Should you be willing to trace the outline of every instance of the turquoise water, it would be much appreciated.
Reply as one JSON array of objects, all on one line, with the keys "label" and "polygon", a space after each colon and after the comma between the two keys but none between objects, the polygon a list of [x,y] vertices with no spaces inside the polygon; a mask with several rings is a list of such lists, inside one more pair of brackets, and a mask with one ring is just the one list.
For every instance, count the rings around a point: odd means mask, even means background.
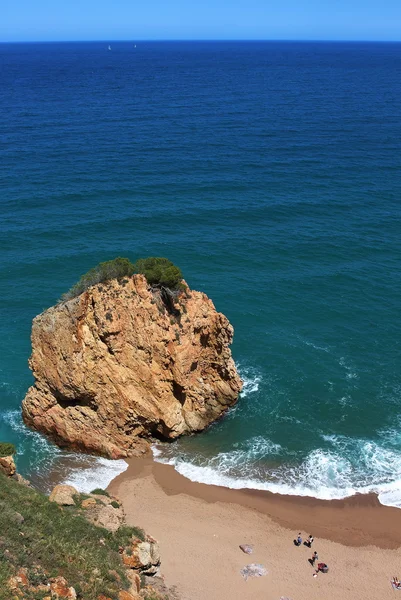
[{"label": "turquoise water", "polygon": [[[92,265],[117,256],[164,255],[180,265],[190,286],[206,292],[236,328],[233,355],[246,384],[238,405],[226,417],[203,434],[155,449],[159,460],[173,462],[178,470],[192,479],[236,487],[244,486],[330,498],[376,489],[382,502],[401,506],[400,300],[401,78],[401,44],[261,43],[201,43],[114,43],[110,52],[105,43],[0,45],[1,73],[0,100],[2,128],[1,169],[0,277],[2,292],[0,328],[0,438],[18,443],[18,465],[23,474],[52,473],[61,467],[71,477],[68,465],[81,459],[61,452],[21,424],[20,404],[32,379],[28,367],[31,318],[53,303]],[[84,458],[86,469],[83,480],[96,468],[109,474],[123,467]]]}]

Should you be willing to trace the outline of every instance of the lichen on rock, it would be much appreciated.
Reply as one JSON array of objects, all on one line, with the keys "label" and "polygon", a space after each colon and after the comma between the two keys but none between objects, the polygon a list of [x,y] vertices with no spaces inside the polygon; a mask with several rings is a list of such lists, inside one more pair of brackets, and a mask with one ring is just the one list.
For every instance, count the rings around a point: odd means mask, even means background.
[{"label": "lichen on rock", "polygon": [[77,297],[52,307],[34,319],[32,331],[32,352],[30,364],[35,380],[23,402],[23,418],[28,425],[48,435],[59,445],[113,458],[145,453],[149,448],[148,440],[153,438],[168,440],[203,429],[226,412],[236,401],[242,385],[231,356],[230,347],[234,330],[225,316],[217,312],[212,302],[205,294],[190,290],[183,281],[182,291],[166,298],[162,290],[152,289],[142,274],[118,280],[113,280],[93,286]]}]

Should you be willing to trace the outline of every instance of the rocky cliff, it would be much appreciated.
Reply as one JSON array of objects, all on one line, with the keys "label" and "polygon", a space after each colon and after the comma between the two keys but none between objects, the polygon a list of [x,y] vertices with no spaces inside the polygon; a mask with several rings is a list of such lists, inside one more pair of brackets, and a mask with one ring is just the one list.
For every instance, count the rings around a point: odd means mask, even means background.
[{"label": "rocky cliff", "polygon": [[161,560],[158,542],[139,527],[127,525],[123,507],[117,498],[100,489],[88,494],[82,494],[69,485],[57,485],[48,498],[27,485],[19,485],[26,480],[6,475],[0,467],[0,496],[2,507],[0,514],[0,599],[5,600],[118,600],[179,600],[175,590],[167,588],[160,573]]},{"label": "rocky cliff", "polygon": [[236,401],[242,385],[231,356],[230,347],[234,330],[224,315],[217,312],[212,302],[205,294],[190,290],[187,286],[174,298],[149,287],[144,276],[135,275],[121,280],[112,280],[92,287],[76,298],[52,307],[34,319],[32,331],[32,353],[30,364],[35,380],[23,402],[23,417],[27,424],[48,435],[60,445],[116,458],[144,451],[148,448],[147,440],[152,437],[167,440],[202,429],[218,418]]}]

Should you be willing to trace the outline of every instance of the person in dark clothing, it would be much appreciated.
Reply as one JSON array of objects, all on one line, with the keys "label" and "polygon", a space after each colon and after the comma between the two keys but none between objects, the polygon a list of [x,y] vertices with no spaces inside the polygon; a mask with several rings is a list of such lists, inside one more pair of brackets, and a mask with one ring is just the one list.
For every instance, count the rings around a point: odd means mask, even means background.
[{"label": "person in dark clothing", "polygon": [[311,565],[314,566],[315,561],[318,560],[318,553],[315,551],[313,554],[311,559],[310,560]]}]

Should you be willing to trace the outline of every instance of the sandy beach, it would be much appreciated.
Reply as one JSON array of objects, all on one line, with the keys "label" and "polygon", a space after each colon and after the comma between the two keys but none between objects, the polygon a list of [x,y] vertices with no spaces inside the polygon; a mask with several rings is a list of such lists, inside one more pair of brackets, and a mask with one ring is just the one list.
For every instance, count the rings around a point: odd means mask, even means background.
[{"label": "sandy beach", "polygon": [[[123,502],[128,522],[142,527],[159,541],[162,560],[161,572],[168,586],[175,586],[182,600],[279,600],[283,597],[293,600],[383,600],[397,598],[398,593],[390,586],[390,579],[394,574],[401,578],[401,510],[380,505],[375,496],[356,496],[343,501],[326,502],[313,499],[278,495],[248,490],[233,490],[191,482],[176,472],[173,467],[156,463],[151,459],[132,459],[126,472],[116,478],[108,488]],[[248,563],[260,563],[268,570],[267,576],[244,580],[239,571]],[[308,561],[314,549],[319,553],[319,560],[328,564],[330,573],[312,577],[314,570]],[[292,542],[300,530],[305,540],[310,532],[316,537],[312,550],[304,546],[296,547]],[[254,553],[248,557],[238,546],[245,543],[254,545]]]}]

